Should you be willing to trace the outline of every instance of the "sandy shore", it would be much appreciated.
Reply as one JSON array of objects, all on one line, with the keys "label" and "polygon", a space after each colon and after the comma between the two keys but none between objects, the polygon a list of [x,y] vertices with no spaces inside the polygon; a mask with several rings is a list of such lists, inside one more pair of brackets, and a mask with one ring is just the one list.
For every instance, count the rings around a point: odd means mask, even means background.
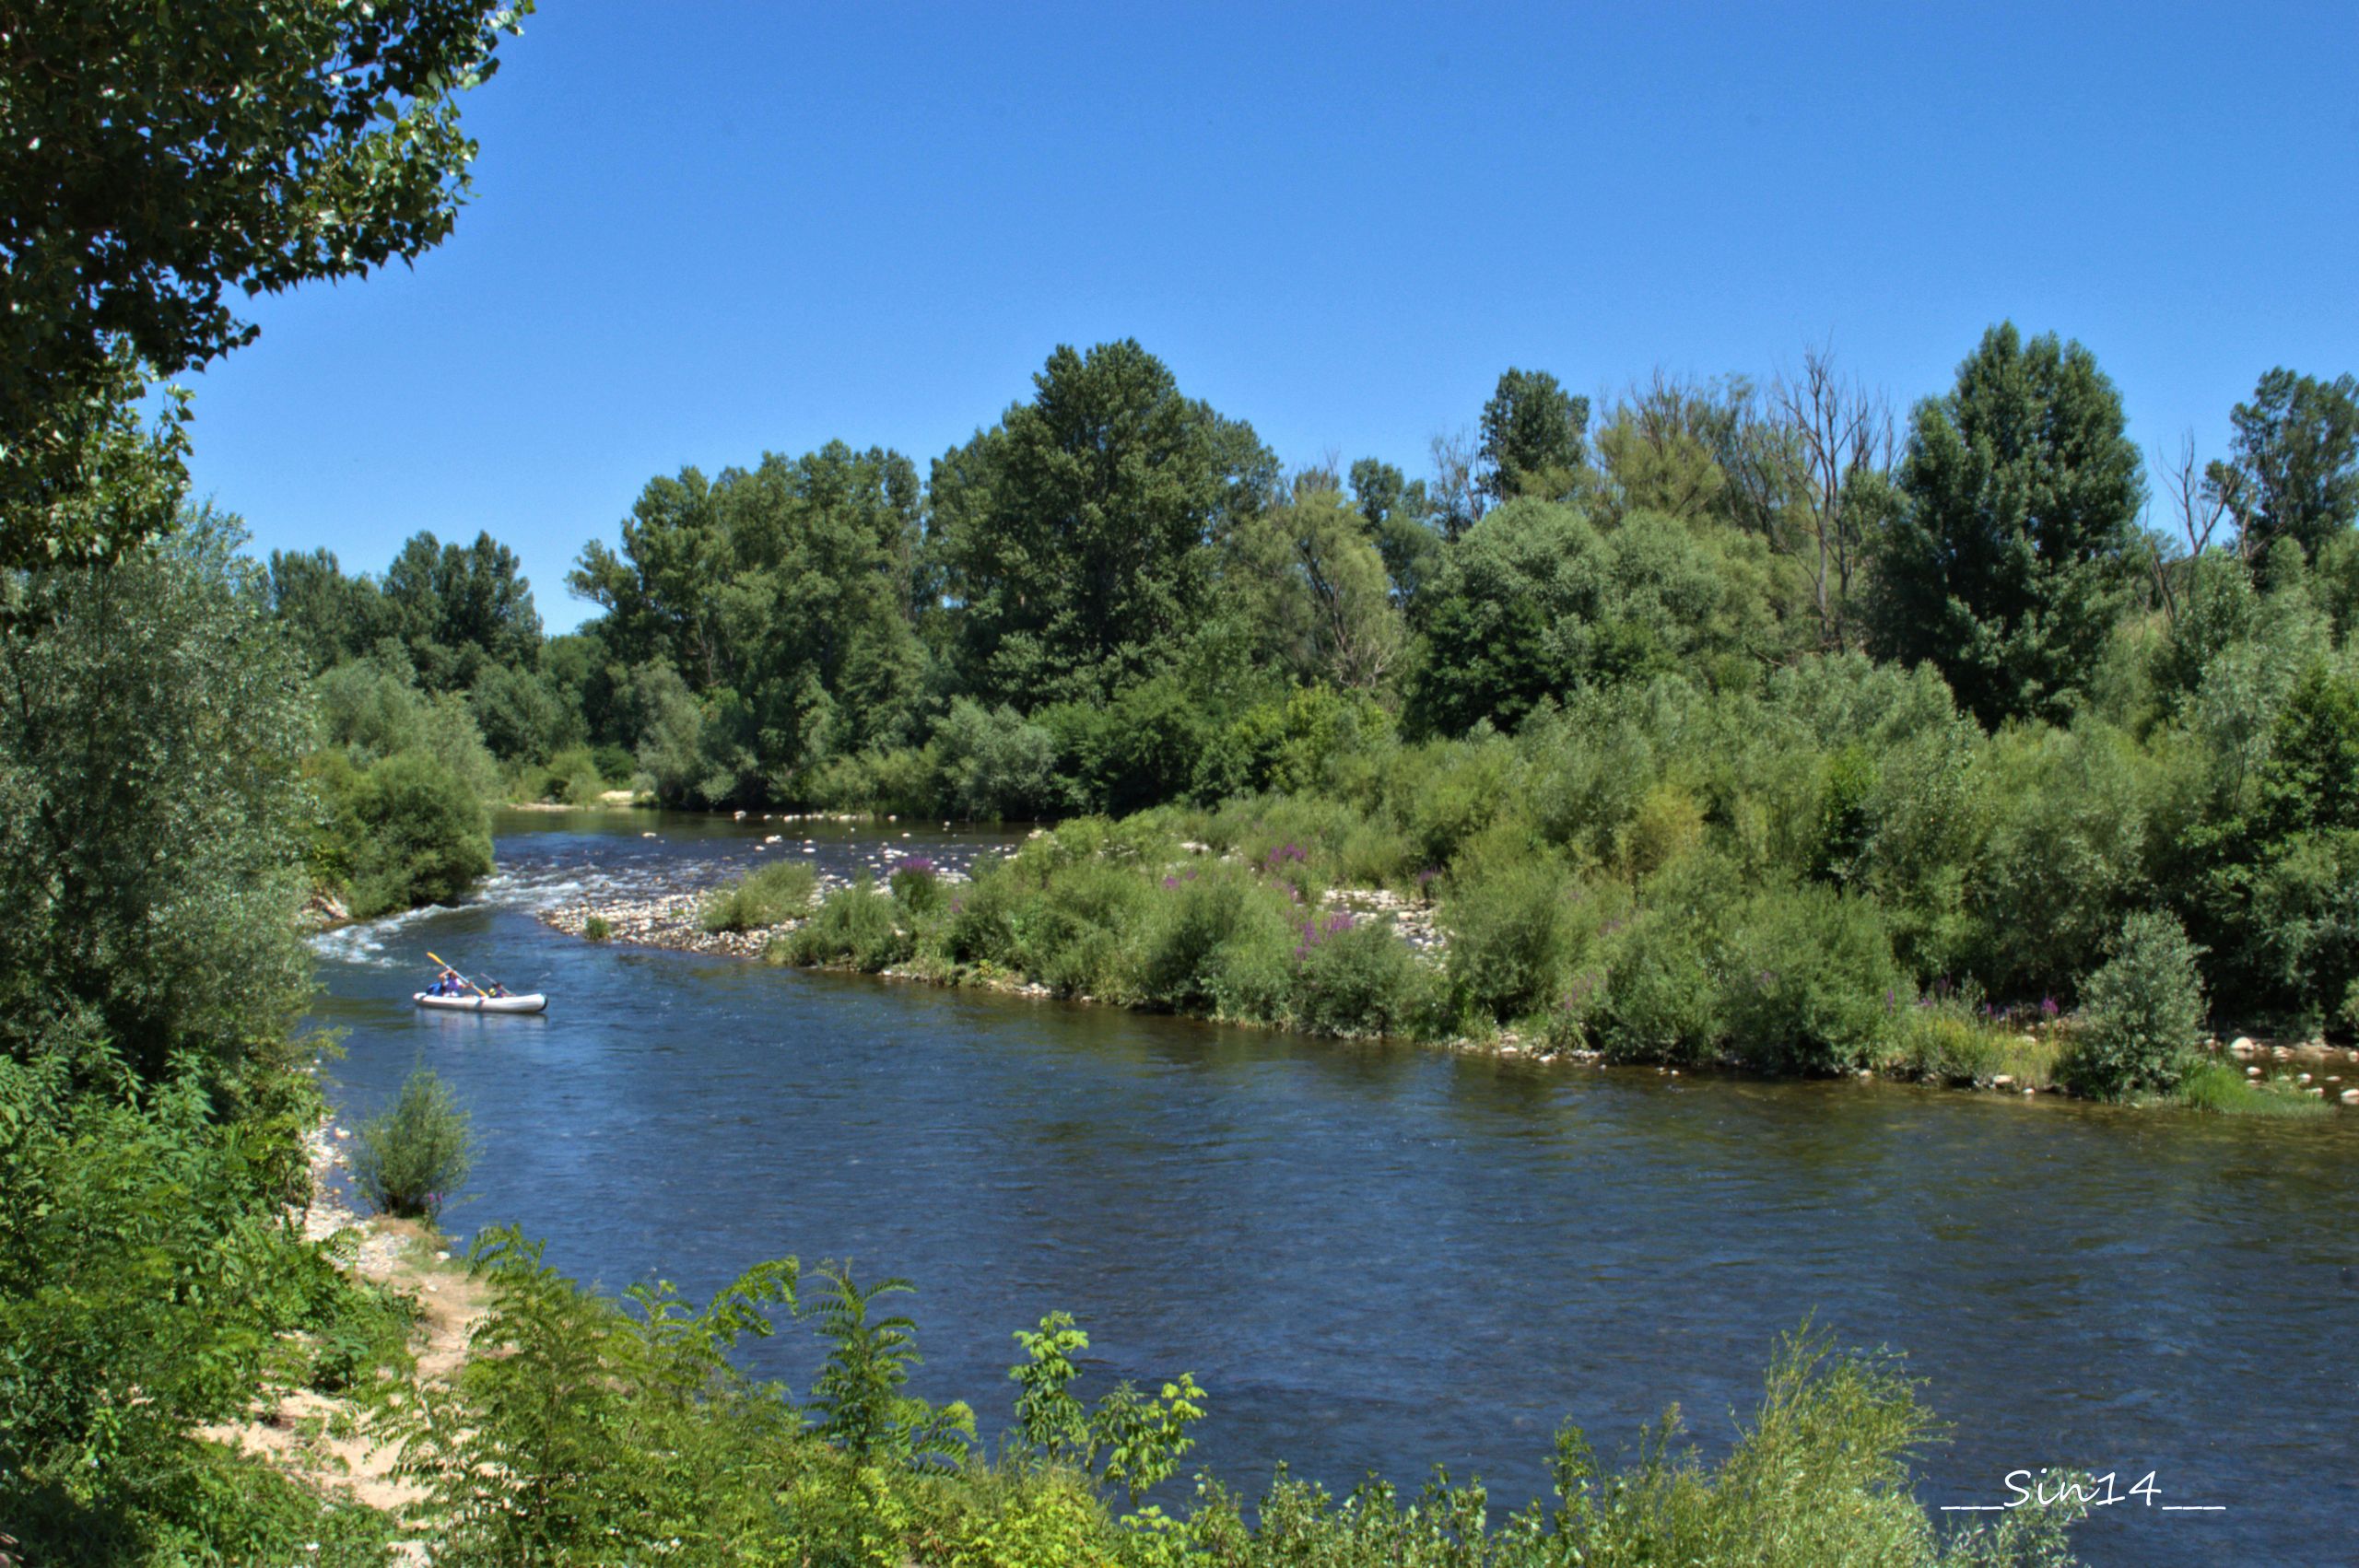
[{"label": "sandy shore", "polygon": [[[421,1379],[447,1380],[465,1358],[472,1330],[484,1307],[484,1292],[430,1227],[418,1223],[357,1213],[331,1183],[346,1164],[350,1129],[325,1121],[306,1137],[314,1184],[311,1202],[293,1214],[307,1239],[323,1242],[349,1231],[356,1240],[346,1270],[371,1283],[408,1295],[419,1305],[419,1319],[410,1346]],[[356,1401],[300,1389],[270,1398],[241,1423],[204,1429],[199,1433],[267,1461],[308,1486],[397,1515],[424,1496],[417,1487],[394,1476],[397,1455],[393,1446],[370,1440]],[[404,1540],[395,1549],[408,1561],[425,1562],[424,1543]]]}]

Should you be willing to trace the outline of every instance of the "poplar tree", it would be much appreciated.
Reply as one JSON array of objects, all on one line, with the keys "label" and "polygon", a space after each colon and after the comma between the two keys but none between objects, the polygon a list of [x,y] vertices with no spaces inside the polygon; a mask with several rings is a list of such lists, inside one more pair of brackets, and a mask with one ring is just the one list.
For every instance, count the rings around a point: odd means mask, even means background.
[{"label": "poplar tree", "polygon": [[2087,348],[2047,333],[2025,343],[2011,322],[1989,329],[1947,395],[1919,404],[1897,482],[1904,506],[1880,544],[1872,618],[1877,652],[1911,663],[1929,661],[1944,676],[1960,702],[1989,727],[2014,717],[2067,720],[2134,577],[2142,486],[2138,451],[2127,438],[2121,399]]}]

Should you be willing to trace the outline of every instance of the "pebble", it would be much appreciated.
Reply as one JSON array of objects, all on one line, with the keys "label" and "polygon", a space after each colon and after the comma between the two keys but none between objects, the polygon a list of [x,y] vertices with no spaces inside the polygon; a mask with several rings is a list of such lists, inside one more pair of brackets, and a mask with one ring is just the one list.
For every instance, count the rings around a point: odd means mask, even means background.
[{"label": "pebble", "polygon": [[2359,1088],[2342,1090],[2339,1097],[2341,1103],[2347,1105],[2359,1106]]},{"label": "pebble", "polygon": [[2256,1079],[2262,1076],[2262,1070],[2257,1066],[2248,1066],[2246,1070],[2248,1078]]}]

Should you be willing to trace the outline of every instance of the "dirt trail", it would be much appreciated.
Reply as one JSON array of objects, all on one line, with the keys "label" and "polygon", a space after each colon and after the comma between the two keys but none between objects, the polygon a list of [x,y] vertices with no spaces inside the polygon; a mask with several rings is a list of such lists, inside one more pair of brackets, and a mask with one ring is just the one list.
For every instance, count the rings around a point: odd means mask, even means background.
[{"label": "dirt trail", "polygon": [[[405,1293],[418,1304],[421,1315],[410,1345],[422,1378],[445,1381],[464,1359],[471,1331],[483,1307],[483,1293],[429,1228],[415,1222],[355,1213],[331,1182],[346,1163],[346,1129],[323,1125],[308,1137],[316,1198],[301,1217],[305,1236],[317,1242],[350,1228],[361,1237],[350,1270],[364,1280]],[[357,1433],[358,1406],[352,1400],[297,1389],[241,1423],[205,1429],[202,1433],[266,1460],[308,1486],[399,1515],[422,1497],[418,1488],[393,1476],[395,1451]],[[405,1554],[421,1562],[415,1542],[407,1542]]]}]

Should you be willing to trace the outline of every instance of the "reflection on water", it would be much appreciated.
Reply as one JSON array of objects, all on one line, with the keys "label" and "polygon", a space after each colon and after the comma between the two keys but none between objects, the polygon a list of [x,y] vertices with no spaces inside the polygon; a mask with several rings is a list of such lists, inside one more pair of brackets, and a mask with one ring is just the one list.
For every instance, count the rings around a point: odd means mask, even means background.
[{"label": "reflection on water", "polygon": [[[486,1152],[455,1229],[508,1220],[548,1239],[553,1262],[612,1288],[660,1274],[700,1297],[754,1261],[789,1252],[913,1277],[926,1356],[919,1390],[1004,1415],[1013,1329],[1062,1307],[1090,1328],[1097,1377],[1194,1371],[1214,1398],[1197,1457],[1240,1483],[1280,1458],[1341,1489],[1369,1469],[1414,1483],[1432,1463],[1483,1475],[1508,1506],[1543,1490],[1548,1433],[1568,1415],[1610,1451],[1675,1400],[1708,1447],[1723,1447],[1778,1335],[1812,1315],[1846,1342],[1900,1347],[1958,1434],[1924,1464],[1926,1503],[2002,1502],[2005,1471],[2060,1463],[2155,1478],[2165,1502],[2226,1503],[2224,1515],[2109,1509],[2082,1537],[2095,1563],[2342,1561],[2353,1531],[2341,1481],[2359,1450],[2356,1119],[2295,1126],[2134,1113],[1843,1082],[1772,1085],[1490,1062],[579,942],[544,929],[527,911],[599,887],[643,891],[742,872],[764,833],[808,834],[823,867],[848,873],[890,845],[962,863],[989,836],[662,819],[617,815],[504,819],[499,880],[483,903],[328,939],[319,1021],[349,1032],[332,1091],[354,1117],[383,1102],[415,1061],[433,1064],[472,1106]],[[553,1000],[538,1019],[420,1013],[407,1004],[428,947]],[[810,1346],[791,1333],[748,1352],[765,1373],[806,1377]]]}]

